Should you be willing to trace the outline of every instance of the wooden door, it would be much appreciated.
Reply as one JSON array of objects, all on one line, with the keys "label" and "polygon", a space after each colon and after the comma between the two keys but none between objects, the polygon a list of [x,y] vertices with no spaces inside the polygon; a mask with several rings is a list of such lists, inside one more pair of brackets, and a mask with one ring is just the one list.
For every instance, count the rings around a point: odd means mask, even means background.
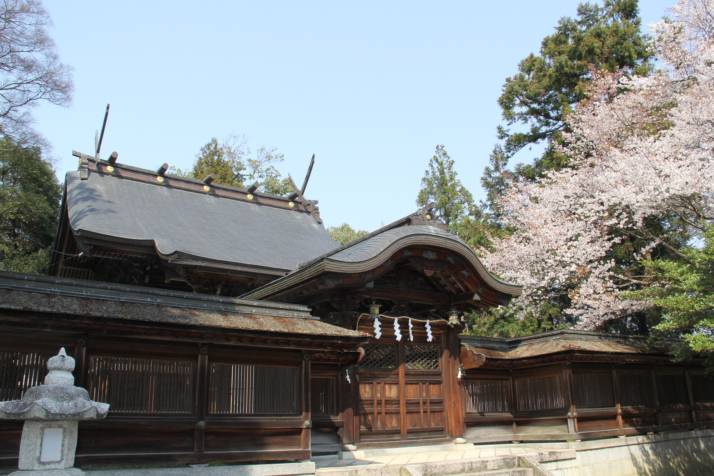
[{"label": "wooden door", "polygon": [[440,366],[441,350],[441,345],[434,343],[427,343],[405,342],[402,346],[404,376],[402,388],[404,397],[403,434],[406,438],[426,438],[444,436],[446,423],[442,374]]},{"label": "wooden door", "polygon": [[425,343],[407,342],[403,341],[399,343],[391,342],[370,344],[366,346],[366,355],[359,369],[360,427],[360,441],[382,441],[440,437],[445,435],[445,411],[440,360],[442,345],[438,343]]}]

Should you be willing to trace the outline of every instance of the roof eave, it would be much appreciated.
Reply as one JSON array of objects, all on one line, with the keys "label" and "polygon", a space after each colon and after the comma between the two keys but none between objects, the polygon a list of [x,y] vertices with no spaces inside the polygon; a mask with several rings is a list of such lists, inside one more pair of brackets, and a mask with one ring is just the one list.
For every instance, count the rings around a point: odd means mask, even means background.
[{"label": "roof eave", "polygon": [[277,294],[318,275],[325,272],[343,273],[344,274],[365,272],[375,268],[385,262],[398,251],[409,246],[421,245],[442,247],[458,253],[469,261],[483,281],[494,290],[513,297],[520,296],[522,287],[502,282],[490,274],[470,248],[458,241],[444,237],[425,234],[415,234],[397,240],[373,257],[367,260],[353,263],[334,260],[326,257],[307,266],[241,296],[250,299],[264,299]]}]

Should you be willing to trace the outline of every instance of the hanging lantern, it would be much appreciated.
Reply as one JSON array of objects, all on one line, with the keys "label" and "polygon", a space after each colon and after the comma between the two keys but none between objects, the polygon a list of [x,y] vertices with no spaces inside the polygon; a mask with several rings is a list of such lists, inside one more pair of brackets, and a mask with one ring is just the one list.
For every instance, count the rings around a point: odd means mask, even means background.
[{"label": "hanging lantern", "polygon": [[396,341],[401,341],[402,337],[400,328],[399,323],[399,318],[394,318],[394,333]]},{"label": "hanging lantern", "polygon": [[431,325],[429,320],[427,320],[426,323],[425,328],[427,335],[427,342],[431,342],[433,341],[433,337]]},{"label": "hanging lantern", "polygon": [[408,324],[409,340],[413,342],[414,341],[413,330],[413,325],[412,320],[410,317],[408,320]]},{"label": "hanging lantern", "polygon": [[456,326],[460,324],[458,311],[454,309],[452,309],[449,313],[448,318],[448,322],[449,326]]}]

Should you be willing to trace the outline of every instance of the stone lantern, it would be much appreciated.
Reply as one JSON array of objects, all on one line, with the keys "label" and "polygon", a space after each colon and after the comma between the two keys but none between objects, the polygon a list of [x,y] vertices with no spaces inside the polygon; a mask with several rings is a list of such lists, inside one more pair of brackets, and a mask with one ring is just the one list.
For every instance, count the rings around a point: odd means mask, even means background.
[{"label": "stone lantern", "polygon": [[58,354],[48,360],[47,367],[49,371],[42,385],[29,388],[20,400],[0,402],[0,419],[24,420],[19,456],[19,470],[9,476],[74,476],[84,474],[81,470],[73,468],[77,441],[78,421],[103,418],[108,414],[109,404],[92,401],[84,388],[75,386],[72,372],[75,366],[75,360],[66,354],[65,349],[61,348]]}]

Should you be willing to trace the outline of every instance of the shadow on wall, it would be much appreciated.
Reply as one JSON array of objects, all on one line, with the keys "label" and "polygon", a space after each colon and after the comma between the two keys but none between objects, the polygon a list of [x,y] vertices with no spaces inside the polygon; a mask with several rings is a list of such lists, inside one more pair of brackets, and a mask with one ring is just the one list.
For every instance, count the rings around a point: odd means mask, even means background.
[{"label": "shadow on wall", "polygon": [[699,438],[694,436],[690,438],[662,441],[655,444],[637,445],[630,446],[629,449],[632,465],[637,475],[658,476],[681,475],[694,476],[706,476],[714,474],[714,438],[710,437]]}]

